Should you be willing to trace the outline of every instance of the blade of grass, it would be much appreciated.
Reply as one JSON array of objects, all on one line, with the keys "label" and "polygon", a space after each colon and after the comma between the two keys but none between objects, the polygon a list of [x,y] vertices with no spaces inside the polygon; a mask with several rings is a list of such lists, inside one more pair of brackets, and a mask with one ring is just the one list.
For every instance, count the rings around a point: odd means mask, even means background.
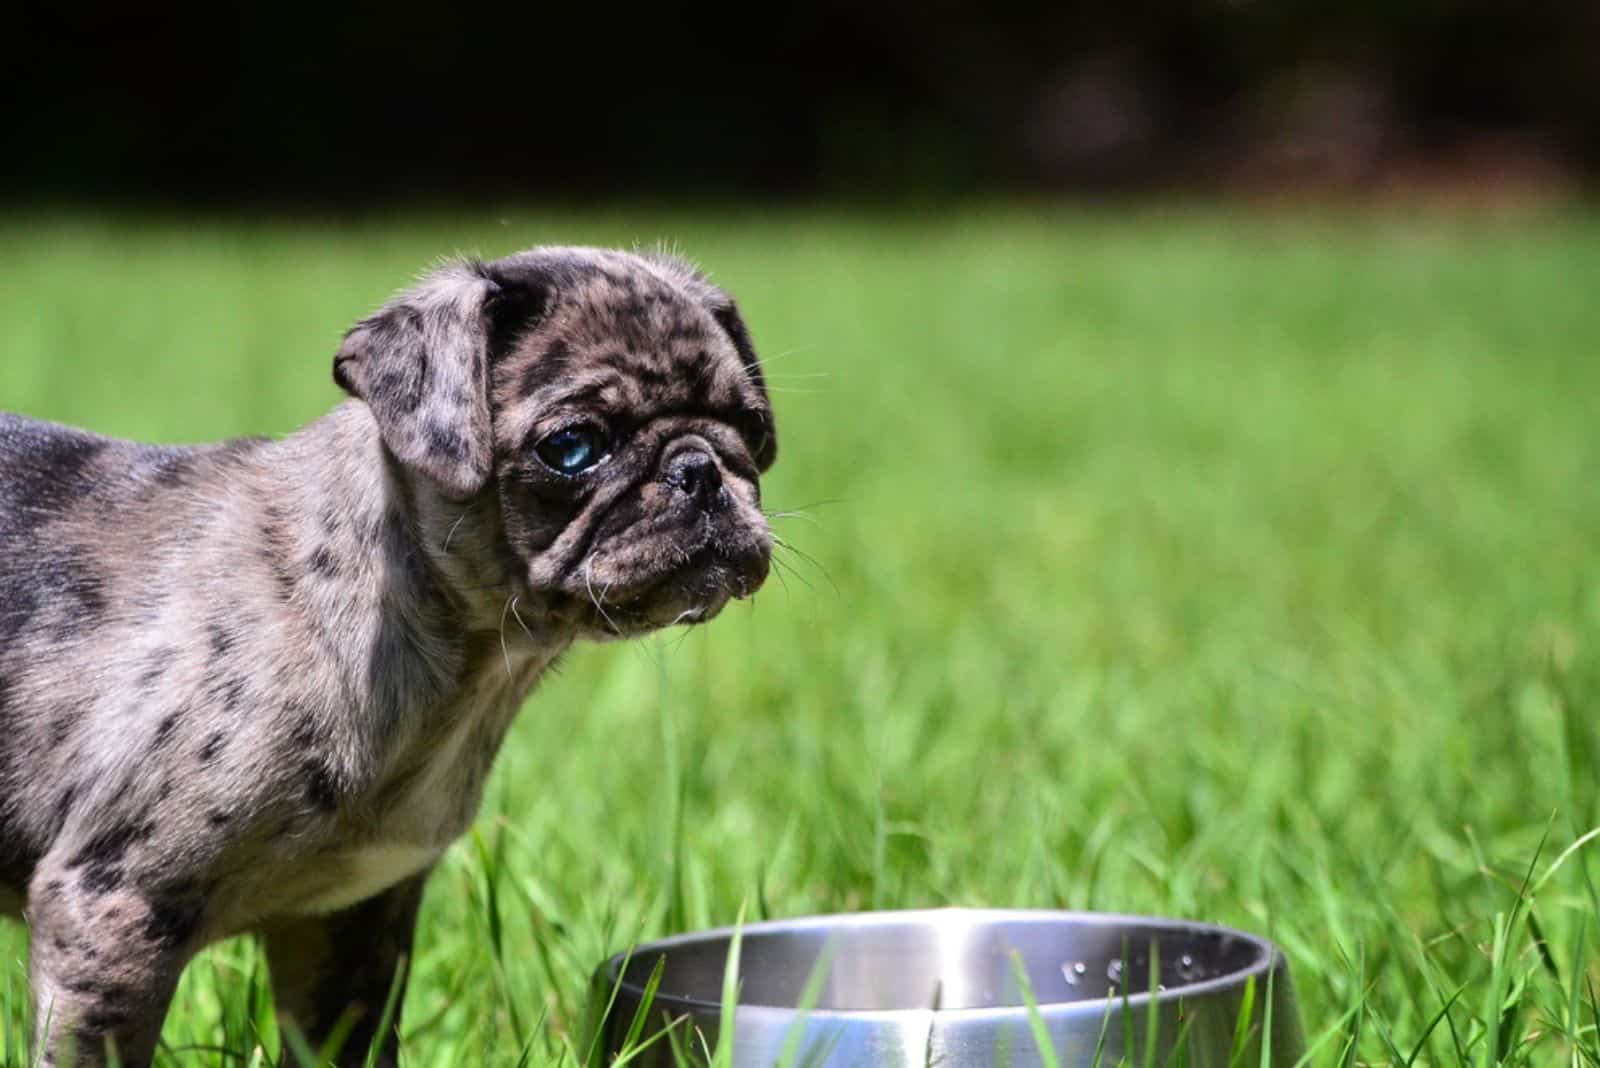
[{"label": "blade of grass", "polygon": [[1159,943],[1152,938],[1149,949],[1150,958],[1147,992],[1145,1046],[1143,1059],[1145,1068],[1154,1068],[1154,1064],[1159,1033],[1159,1014],[1158,995],[1160,991],[1160,982]]},{"label": "blade of grass", "polygon": [[1462,984],[1442,1005],[1424,1028],[1412,1050],[1404,1062],[1405,1068],[1410,1068],[1415,1062],[1425,1048],[1429,1038],[1440,1022],[1446,1018],[1450,1009],[1455,1003],[1466,991],[1468,984]]},{"label": "blade of grass", "polygon": [[[1302,1068],[1314,1062],[1315,1057],[1321,1048],[1340,1035],[1341,1031],[1363,1007],[1362,1002],[1358,1000],[1356,1004],[1347,1009],[1343,1015],[1331,1025],[1313,1042],[1308,1044],[1307,1048],[1291,1068]],[[1341,1051],[1339,1060],[1342,1063],[1349,1053],[1348,1041],[1346,1045]],[[1366,993],[1371,994],[1369,989]]]},{"label": "blade of grass", "polygon": [[279,1030],[286,1051],[300,1068],[320,1068],[321,1063],[316,1053],[311,1047],[304,1034],[293,1020],[287,1020]]},{"label": "blade of grass", "polygon": [[1242,1064],[1253,1029],[1256,988],[1256,977],[1252,974],[1246,981],[1237,1015],[1227,1063],[1230,1068],[1235,1068]]},{"label": "blade of grass", "polygon": [[1275,1003],[1275,982],[1278,969],[1270,966],[1267,973],[1266,995],[1264,1007],[1260,1057],[1260,1068],[1271,1068],[1273,1052],[1273,1030]]},{"label": "blade of grass", "polygon": [[621,1049],[630,1050],[639,1039],[651,1009],[665,970],[666,958],[663,954],[657,960],[642,992],[640,1003],[625,1035]]},{"label": "blade of grass", "polygon": [[[610,1017],[615,1005],[632,959],[633,947],[629,946],[609,990],[606,1005],[596,1021],[594,1030],[590,1037],[588,1047],[581,1063],[585,1065],[593,1065],[603,1037],[609,1025]],[[652,981],[658,981],[660,972],[664,969],[665,955],[659,957],[651,977]],[[645,1009],[641,1008],[635,1014],[635,1022],[638,1021]],[[650,992],[653,997],[653,988]]]},{"label": "blade of grass", "polygon": [[337,1063],[340,1054],[362,1015],[362,1010],[355,1006],[347,1006],[338,1018],[318,1051],[317,1063],[322,1064]]},{"label": "blade of grass", "polygon": [[609,1068],[620,1068],[645,1054],[655,1045],[669,1038],[672,1033],[688,1021],[689,1017],[680,1016],[666,1021],[665,1025],[638,1045],[622,1054],[612,1061]]},{"label": "blade of grass", "polygon": [[1587,927],[1587,916],[1580,913],[1574,934],[1570,960],[1572,981],[1569,985],[1564,1025],[1566,1036],[1572,1050],[1571,1068],[1578,1068],[1583,1047],[1582,1035],[1583,1027],[1581,1018],[1582,1006],[1582,985],[1578,978],[1586,973]]},{"label": "blade of grass", "polygon": [[503,958],[504,939],[498,887],[499,883],[497,876],[499,868],[480,830],[474,826],[470,834],[476,856],[479,862],[482,879],[484,907],[488,923],[490,949],[497,961]]},{"label": "blade of grass", "polygon": [[1172,1050],[1163,1063],[1163,1068],[1188,1068],[1191,1057],[1192,1025],[1198,1011],[1187,1006],[1180,997],[1177,1008],[1180,1025]]},{"label": "blade of grass", "polygon": [[1490,956],[1491,970],[1490,982],[1484,996],[1481,1018],[1486,1043],[1482,1059],[1485,1068],[1492,1068],[1500,1063],[1501,1016],[1506,986],[1505,962],[1507,937],[1506,920],[1504,913],[1497,913],[1493,921],[1493,939]]},{"label": "blade of grass", "polygon": [[1600,836],[1600,825],[1583,834],[1558,855],[1544,873],[1534,884],[1529,892],[1531,896],[1536,896],[1555,874],[1578,852],[1586,845]]},{"label": "blade of grass", "polygon": [[726,960],[722,988],[717,1045],[711,1061],[713,1068],[733,1068],[733,1053],[738,1000],[740,989],[740,967],[745,909],[742,903],[737,916]]},{"label": "blade of grass", "polygon": [[1130,1001],[1132,971],[1131,973],[1128,938],[1124,937],[1122,941],[1121,957],[1119,958],[1117,976],[1121,1005],[1121,1021],[1123,1036],[1122,1063],[1129,1063],[1134,1051],[1134,1032]]},{"label": "blade of grass", "polygon": [[1029,1025],[1037,1052],[1044,1068],[1059,1068],[1060,1061],[1026,972],[1022,957],[1018,950],[1012,949],[1009,954],[1012,972],[1026,1006]]},{"label": "blade of grass", "polygon": [[1341,1060],[1344,1068],[1355,1068],[1359,1053],[1360,1041],[1365,1021],[1366,999],[1368,995],[1366,976],[1366,952],[1365,943],[1361,941],[1358,945],[1357,962],[1357,981],[1355,985],[1357,996],[1349,1038]]},{"label": "blade of grass", "polygon": [[809,1016],[819,1002],[824,984],[828,981],[838,940],[831,936],[825,942],[817,958],[809,972],[796,1007],[796,1017],[787,1030],[777,1063],[777,1068],[791,1068],[797,1061]]},{"label": "blade of grass", "polygon": [[47,1002],[44,1022],[36,1048],[32,1052],[29,1061],[31,1068],[38,1068],[43,1062],[43,1057],[48,1041],[53,1020],[54,997]]},{"label": "blade of grass", "polygon": [[1109,1032],[1110,1021],[1115,1004],[1115,997],[1114,992],[1108,992],[1102,1016],[1101,1024],[1091,1062],[1091,1068],[1102,1068]]},{"label": "blade of grass", "polygon": [[366,1053],[364,1068],[376,1068],[389,1036],[396,1031],[394,1025],[402,993],[405,987],[409,962],[407,956],[401,955],[397,961],[394,973],[373,1040]]}]

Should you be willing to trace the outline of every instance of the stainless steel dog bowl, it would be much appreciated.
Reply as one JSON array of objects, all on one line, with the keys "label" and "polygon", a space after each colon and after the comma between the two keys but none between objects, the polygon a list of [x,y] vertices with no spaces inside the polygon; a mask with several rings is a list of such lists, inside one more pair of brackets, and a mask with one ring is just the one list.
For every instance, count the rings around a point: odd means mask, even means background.
[{"label": "stainless steel dog bowl", "polygon": [[[1062,1066],[1133,1064],[1225,1066],[1235,1057],[1254,1067],[1266,1046],[1272,1065],[1293,1065],[1303,1052],[1303,1040],[1285,959],[1269,941],[1226,928],[1161,919],[1073,912],[948,909],[825,916],[747,925],[742,929],[732,1047],[735,1068],[764,1068],[776,1064],[846,1066],[1029,1066],[1045,1064],[1034,1029],[1041,1027]],[[659,986],[642,1019],[635,1045],[668,1028],[636,1061],[640,1064],[704,1063],[706,1050],[717,1048],[723,986],[734,930],[720,929],[642,945],[601,965],[593,978],[594,1035],[606,1061],[623,1046],[657,962],[665,960]],[[1017,975],[1019,966],[1038,1008],[1031,1011]]]}]

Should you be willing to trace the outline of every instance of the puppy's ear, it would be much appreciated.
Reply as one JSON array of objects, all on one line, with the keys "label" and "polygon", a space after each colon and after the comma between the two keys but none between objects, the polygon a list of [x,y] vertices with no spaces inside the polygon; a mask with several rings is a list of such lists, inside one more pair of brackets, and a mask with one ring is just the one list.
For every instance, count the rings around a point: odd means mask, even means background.
[{"label": "puppy's ear", "polygon": [[761,403],[754,413],[753,424],[746,431],[753,442],[753,455],[759,471],[765,473],[775,462],[777,450],[775,427],[764,376],[748,330],[735,305],[725,294],[719,294],[719,298],[712,303],[711,309],[713,317],[732,341],[737,353],[759,394]]},{"label": "puppy's ear", "polygon": [[485,487],[493,469],[493,446],[488,384],[491,312],[499,287],[479,264],[461,263],[443,267],[349,331],[334,361],[334,379],[340,387],[369,406],[386,446],[398,460],[432,480],[451,497],[464,500]]}]

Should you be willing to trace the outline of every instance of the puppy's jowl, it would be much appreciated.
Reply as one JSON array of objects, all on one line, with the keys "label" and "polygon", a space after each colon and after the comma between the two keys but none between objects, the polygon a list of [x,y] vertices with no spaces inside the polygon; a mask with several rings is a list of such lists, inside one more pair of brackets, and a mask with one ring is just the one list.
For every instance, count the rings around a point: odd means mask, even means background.
[{"label": "puppy's jowl", "polygon": [[32,930],[30,970],[38,1043],[45,1063],[99,1063],[110,1040],[127,1064],[148,1062],[181,968],[207,942],[245,930],[262,934],[280,1008],[316,1043],[353,1002],[366,1010],[344,1050],[357,1059],[371,1042],[430,868],[475,816],[484,779],[511,718],[541,673],[576,639],[608,639],[713,617],[730,598],[751,595],[767,575],[770,542],[757,484],[776,454],[771,410],[749,336],[730,298],[677,260],[594,250],[539,249],[493,262],[445,266],[350,331],[334,360],[334,378],[353,398],[291,437],[193,448],[152,448],[0,413],[0,910],[25,917]]}]

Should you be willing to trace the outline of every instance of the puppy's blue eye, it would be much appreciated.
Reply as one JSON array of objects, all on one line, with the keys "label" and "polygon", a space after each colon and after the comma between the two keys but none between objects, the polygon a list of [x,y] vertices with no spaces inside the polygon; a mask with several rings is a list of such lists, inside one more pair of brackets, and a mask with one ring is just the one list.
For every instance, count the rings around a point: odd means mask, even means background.
[{"label": "puppy's blue eye", "polygon": [[568,475],[577,474],[595,465],[604,455],[606,440],[602,431],[592,426],[577,426],[556,431],[543,439],[534,448],[541,461],[557,472]]}]

